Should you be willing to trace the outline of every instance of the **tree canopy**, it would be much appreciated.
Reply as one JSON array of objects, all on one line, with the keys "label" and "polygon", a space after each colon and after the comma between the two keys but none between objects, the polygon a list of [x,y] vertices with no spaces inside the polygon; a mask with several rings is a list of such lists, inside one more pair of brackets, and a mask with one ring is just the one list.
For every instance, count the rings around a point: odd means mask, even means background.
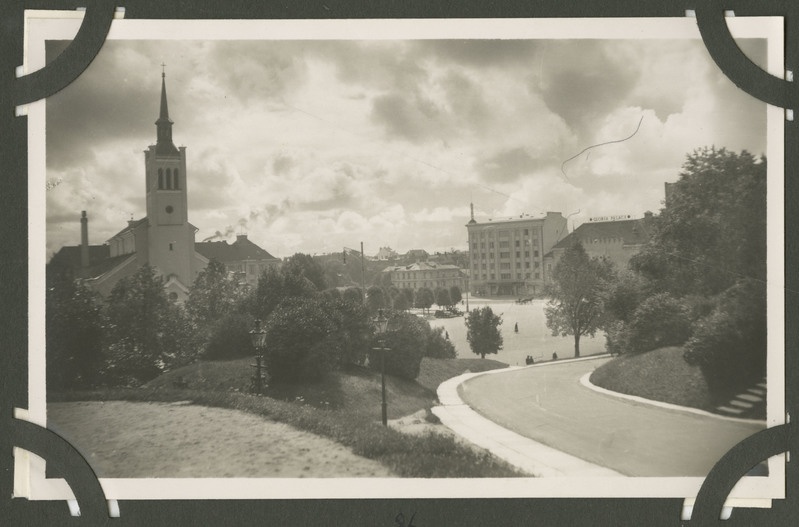
[{"label": "tree canopy", "polygon": [[502,324],[502,319],[500,315],[495,315],[489,305],[484,307],[472,310],[466,317],[465,322],[467,329],[467,341],[469,342],[472,352],[480,356],[484,359],[486,354],[496,354],[503,347],[503,338],[498,327]]},{"label": "tree canopy", "polygon": [[650,280],[655,289],[679,296],[687,294],[715,295],[744,278],[766,281],[766,158],[757,159],[746,151],[738,153],[706,146],[689,155],[660,215],[654,221],[650,242],[643,251],[631,259],[631,267]]},{"label": "tree canopy", "polygon": [[593,336],[602,325],[604,312],[603,295],[614,275],[612,265],[609,261],[589,257],[581,243],[577,241],[572,245],[567,247],[562,257],[553,270],[549,293],[550,299],[545,308],[547,323],[553,335],[574,336],[575,358],[580,356],[579,342],[583,335]]}]

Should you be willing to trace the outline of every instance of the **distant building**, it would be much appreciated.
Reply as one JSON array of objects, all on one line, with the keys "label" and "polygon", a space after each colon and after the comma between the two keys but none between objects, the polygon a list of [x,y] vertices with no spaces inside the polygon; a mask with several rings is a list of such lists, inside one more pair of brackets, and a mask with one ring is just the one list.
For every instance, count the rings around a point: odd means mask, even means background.
[{"label": "distant building", "polygon": [[375,257],[376,260],[381,261],[386,261],[395,259],[398,257],[398,253],[389,247],[380,247],[379,251]]},{"label": "distant building", "polygon": [[548,212],[542,217],[523,216],[518,218],[477,223],[472,210],[472,218],[466,226],[468,232],[470,264],[470,280],[469,289],[472,293],[491,296],[498,295],[523,295],[540,293],[545,282],[543,262],[544,255],[566,235],[567,222],[560,212]]},{"label": "distant building", "polygon": [[635,219],[616,219],[594,218],[590,221],[582,224],[570,234],[557,243],[545,256],[544,264],[548,275],[553,270],[567,248],[576,241],[581,242],[589,257],[606,258],[615,264],[618,269],[626,269],[631,257],[639,252],[649,240],[651,235],[653,216],[653,212],[646,212],[643,218]]},{"label": "distant building", "polygon": [[426,262],[429,258],[429,253],[423,249],[411,249],[402,257],[407,263]]},{"label": "distant building", "polygon": [[260,274],[269,267],[276,267],[280,265],[281,260],[275,257],[248,239],[246,235],[237,235],[234,243],[230,244],[224,241],[195,242],[195,251],[209,260],[214,259],[224,264],[227,270],[239,277],[240,282],[253,286],[257,285]]},{"label": "distant building", "polygon": [[220,241],[222,245],[195,243],[196,228],[188,220],[186,148],[174,146],[172,138],[173,121],[169,118],[164,73],[162,79],[159,119],[155,123],[157,130],[157,142],[144,151],[145,177],[146,217],[132,221],[101,246],[88,244],[88,218],[84,210],[81,217],[81,246],[63,247],[48,263],[48,272],[83,279],[85,284],[106,298],[121,279],[132,275],[144,265],[152,266],[164,279],[164,286],[171,300],[181,301],[185,299],[194,280],[210,261],[208,254],[231,266],[271,264],[276,259],[244,238],[231,245]]},{"label": "distant building", "polygon": [[456,285],[463,291],[465,287],[465,275],[459,267],[452,265],[441,265],[431,262],[419,262],[409,265],[388,267],[381,272],[389,275],[392,285],[400,289],[410,289],[415,291],[424,288],[433,289],[444,288],[448,289]]}]

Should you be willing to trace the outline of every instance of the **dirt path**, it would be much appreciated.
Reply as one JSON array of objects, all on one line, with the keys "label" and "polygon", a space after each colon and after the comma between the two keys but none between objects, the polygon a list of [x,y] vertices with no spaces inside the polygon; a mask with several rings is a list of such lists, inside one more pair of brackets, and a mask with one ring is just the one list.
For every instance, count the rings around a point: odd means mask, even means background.
[{"label": "dirt path", "polygon": [[345,447],[327,439],[249,414],[234,410],[198,406],[182,403],[139,403],[111,401],[91,402],[52,403],[48,405],[48,427],[64,437],[80,450],[101,478],[178,477],[391,477],[391,472],[378,462],[357,456]]}]

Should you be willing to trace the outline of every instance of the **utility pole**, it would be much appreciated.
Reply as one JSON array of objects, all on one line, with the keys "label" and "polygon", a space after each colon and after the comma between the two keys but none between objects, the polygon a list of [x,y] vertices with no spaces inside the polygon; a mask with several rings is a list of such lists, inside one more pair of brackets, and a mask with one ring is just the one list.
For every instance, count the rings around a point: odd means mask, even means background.
[{"label": "utility pole", "polygon": [[364,255],[363,242],[360,242],[361,256],[361,275],[362,293],[362,297],[364,305],[366,305],[366,299],[365,276],[365,270]]}]

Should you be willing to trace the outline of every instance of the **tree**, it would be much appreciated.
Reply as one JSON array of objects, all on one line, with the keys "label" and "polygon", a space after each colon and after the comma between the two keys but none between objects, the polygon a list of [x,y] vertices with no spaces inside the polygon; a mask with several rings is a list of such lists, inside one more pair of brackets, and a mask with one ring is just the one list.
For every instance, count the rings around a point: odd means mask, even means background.
[{"label": "tree", "polygon": [[378,312],[378,310],[387,307],[387,298],[382,288],[378,286],[372,286],[367,289],[366,306],[370,313],[374,314]]},{"label": "tree", "polygon": [[297,253],[286,259],[283,265],[283,272],[287,275],[301,275],[309,280],[317,291],[323,291],[327,286],[325,276],[325,271],[321,265],[310,255],[302,253]]},{"label": "tree", "polygon": [[436,304],[442,307],[446,307],[450,306],[454,303],[451,298],[449,290],[444,288],[440,288],[436,290]]},{"label": "tree", "polygon": [[394,299],[393,305],[393,309],[399,311],[406,311],[412,306],[408,299],[408,296],[401,291]]},{"label": "tree", "polygon": [[553,336],[574,335],[575,358],[580,356],[579,339],[584,335],[593,336],[603,325],[604,306],[602,301],[604,292],[612,281],[614,273],[610,261],[595,259],[590,259],[581,243],[577,241],[572,245],[567,247],[561,259],[555,267],[552,274],[553,281],[549,289],[550,299],[545,309],[547,325],[552,331]]},{"label": "tree", "polygon": [[502,348],[503,342],[503,338],[498,328],[502,323],[502,319],[500,315],[495,315],[489,306],[485,306],[471,311],[467,316],[465,321],[467,328],[467,341],[469,342],[472,352],[480,356],[484,359],[486,354],[496,354]]},{"label": "tree", "polygon": [[435,301],[433,291],[428,288],[422,288],[417,290],[415,296],[415,306],[429,311],[429,309]]},{"label": "tree", "polygon": [[650,280],[658,291],[668,292],[677,297],[687,294],[715,295],[730,287],[743,278],[766,281],[766,158],[757,159],[745,150],[739,154],[714,147],[704,147],[689,155],[662,211],[653,223],[650,241],[643,251],[631,259],[630,266]]},{"label": "tree", "polygon": [[224,317],[234,311],[237,305],[244,297],[245,291],[235,278],[228,273],[225,265],[212,258],[204,270],[200,272],[192,285],[185,306],[186,311],[199,329],[208,329]]},{"label": "tree", "polygon": [[[425,321],[411,314],[392,312],[389,316],[387,330],[384,334],[374,337],[373,345],[369,352],[369,368],[379,372],[385,360],[385,373],[412,380],[419,375],[421,362],[425,352],[428,340],[429,324]],[[384,358],[381,354],[385,352],[374,349],[386,346],[391,351],[386,351]]]},{"label": "tree", "polygon": [[357,287],[351,287],[344,290],[342,294],[342,298],[344,301],[356,304],[363,304],[363,294],[361,289]]},{"label": "tree", "polygon": [[67,279],[49,280],[46,295],[46,372],[48,389],[56,390],[93,388],[99,382],[104,359],[103,346],[105,321],[96,294],[81,284]]},{"label": "tree", "polygon": [[301,273],[293,272],[287,272],[268,266],[261,274],[256,288],[248,300],[248,310],[256,319],[266,320],[276,307],[287,298],[307,298],[315,296],[318,292],[312,282]]},{"label": "tree", "polygon": [[134,274],[119,281],[111,291],[107,308],[109,327],[109,369],[122,383],[135,384],[146,382],[165,370],[185,364],[194,358],[195,351],[191,328],[183,309],[169,301],[163,287],[163,280],[152,267],[145,265]]},{"label": "tree", "polygon": [[458,304],[462,299],[462,293],[459,287],[457,286],[451,286],[449,292],[450,292],[451,302],[453,304]]}]

